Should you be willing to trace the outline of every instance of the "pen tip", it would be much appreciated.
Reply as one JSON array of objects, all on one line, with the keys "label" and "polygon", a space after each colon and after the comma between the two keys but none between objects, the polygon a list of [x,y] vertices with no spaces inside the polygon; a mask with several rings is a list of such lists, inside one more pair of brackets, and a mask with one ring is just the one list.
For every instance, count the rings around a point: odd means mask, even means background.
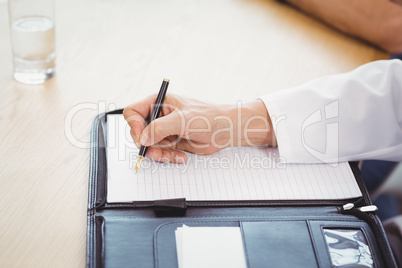
[{"label": "pen tip", "polygon": [[164,78],[163,81],[168,82],[170,82],[170,80],[166,78]]},{"label": "pen tip", "polygon": [[141,166],[141,163],[144,158],[143,156],[139,156],[135,167],[135,174],[136,174]]}]

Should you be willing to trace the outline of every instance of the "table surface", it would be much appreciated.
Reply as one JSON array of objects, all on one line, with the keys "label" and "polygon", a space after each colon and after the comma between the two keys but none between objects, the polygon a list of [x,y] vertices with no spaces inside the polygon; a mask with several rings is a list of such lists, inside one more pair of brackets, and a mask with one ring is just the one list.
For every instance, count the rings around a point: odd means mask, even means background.
[{"label": "table surface", "polygon": [[86,263],[86,238],[90,127],[94,117],[99,113],[125,106],[158,91],[163,77],[172,80],[168,92],[216,103],[235,103],[239,100],[248,101],[271,92],[296,85],[319,76],[347,71],[370,61],[388,58],[387,54],[369,45],[332,29],[286,5],[273,1],[264,0],[178,1],[103,0],[67,1],[56,0],[56,27],[57,67],[56,76],[43,85],[27,86],[12,80],[12,58],[6,2],[0,2],[0,198],[0,267],[83,267]]}]

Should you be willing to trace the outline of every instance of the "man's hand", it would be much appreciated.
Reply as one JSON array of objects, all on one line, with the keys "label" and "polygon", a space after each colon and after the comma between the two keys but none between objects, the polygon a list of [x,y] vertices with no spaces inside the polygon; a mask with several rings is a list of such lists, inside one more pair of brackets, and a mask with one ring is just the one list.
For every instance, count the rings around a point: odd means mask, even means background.
[{"label": "man's hand", "polygon": [[157,161],[164,162],[183,163],[188,159],[184,151],[200,154],[211,154],[227,147],[234,146],[245,146],[276,145],[276,139],[268,113],[262,101],[257,101],[239,106],[229,105],[215,105],[204,103],[198,101],[169,94],[165,98],[160,116],[147,126],[146,122],[150,115],[156,99],[156,95],[151,96],[144,100],[127,107],[123,113],[131,129],[130,133],[137,146],[150,146],[147,152],[147,156]]}]

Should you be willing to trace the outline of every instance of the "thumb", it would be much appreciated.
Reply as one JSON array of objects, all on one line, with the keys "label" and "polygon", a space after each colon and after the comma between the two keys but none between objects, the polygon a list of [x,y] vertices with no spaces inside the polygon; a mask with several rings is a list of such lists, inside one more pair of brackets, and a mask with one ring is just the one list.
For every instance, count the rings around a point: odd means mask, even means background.
[{"label": "thumb", "polygon": [[155,144],[159,142],[168,136],[175,135],[180,135],[182,130],[181,125],[182,119],[179,113],[175,109],[173,112],[165,116],[156,119],[151,122],[143,131],[140,139],[140,143],[145,146],[150,146]]}]

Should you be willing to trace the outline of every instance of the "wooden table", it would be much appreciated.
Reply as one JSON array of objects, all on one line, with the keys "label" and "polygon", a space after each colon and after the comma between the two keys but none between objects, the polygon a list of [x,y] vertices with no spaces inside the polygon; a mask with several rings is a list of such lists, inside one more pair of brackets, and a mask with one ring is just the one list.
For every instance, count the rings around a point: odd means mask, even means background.
[{"label": "wooden table", "polygon": [[56,3],[57,72],[54,78],[39,86],[27,86],[14,81],[12,75],[12,59],[6,3],[0,2],[0,224],[0,267],[83,267],[86,263],[86,216],[89,161],[89,135],[92,120],[98,113],[125,106],[157,91],[164,76],[172,80],[168,92],[217,103],[236,103],[237,99],[247,101],[276,90],[297,85],[318,76],[348,71],[360,65],[374,60],[388,58],[387,54],[355,39],[344,35],[287,6],[274,1],[250,0],[188,1],[90,0],[58,1]]}]

